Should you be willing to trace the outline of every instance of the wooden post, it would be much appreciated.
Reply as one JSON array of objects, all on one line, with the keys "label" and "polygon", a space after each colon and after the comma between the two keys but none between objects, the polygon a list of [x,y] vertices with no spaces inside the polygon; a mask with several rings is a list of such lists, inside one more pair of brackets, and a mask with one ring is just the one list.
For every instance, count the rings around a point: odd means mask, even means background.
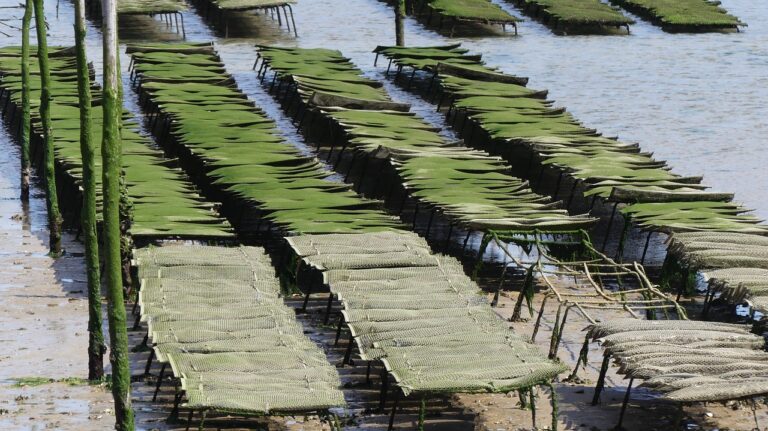
[{"label": "wooden post", "polygon": [[40,114],[43,131],[44,163],[48,216],[50,236],[50,242],[49,247],[51,256],[58,257],[61,253],[61,229],[62,219],[59,209],[55,173],[54,149],[53,142],[50,106],[51,101],[50,86],[50,71],[48,61],[48,54],[46,28],[43,0],[34,0],[34,4],[38,49],[38,60],[39,64],[41,89]]},{"label": "wooden post", "polygon": [[25,6],[25,10],[22,21],[22,59],[21,63],[22,79],[22,121],[21,148],[21,196],[22,201],[28,201],[31,171],[30,154],[30,136],[31,132],[30,105],[30,71],[29,67],[30,51],[30,27],[33,10],[34,8],[32,0],[26,0]]},{"label": "wooden post", "polygon": [[395,20],[396,42],[396,46],[405,46],[404,27],[404,17],[406,12],[405,5],[405,0],[397,0],[395,7]]},{"label": "wooden post", "polygon": [[102,328],[101,295],[99,256],[96,214],[96,182],[95,149],[91,138],[92,122],[91,110],[92,100],[90,88],[90,78],[85,45],[85,0],[75,0],[76,13],[74,25],[78,74],[78,87],[80,110],[80,145],[82,161],[83,203],[81,214],[81,225],[85,247],[88,289],[89,311],[89,345],[88,349],[89,359],[89,380],[100,380],[103,376],[103,356],[106,350]]},{"label": "wooden post", "polygon": [[552,382],[551,381],[546,383],[550,391],[552,411],[552,422],[550,427],[551,431],[558,431],[558,422],[559,408],[557,395],[556,390]]},{"label": "wooden post", "polygon": [[108,314],[111,348],[110,359],[112,366],[112,389],[115,405],[116,431],[134,431],[134,420],[130,395],[130,370],[128,356],[128,347],[126,319],[121,270],[120,188],[121,154],[121,134],[122,96],[118,57],[116,0],[102,0],[102,21],[104,70],[103,99],[102,171],[104,269],[106,281],[108,304]]}]

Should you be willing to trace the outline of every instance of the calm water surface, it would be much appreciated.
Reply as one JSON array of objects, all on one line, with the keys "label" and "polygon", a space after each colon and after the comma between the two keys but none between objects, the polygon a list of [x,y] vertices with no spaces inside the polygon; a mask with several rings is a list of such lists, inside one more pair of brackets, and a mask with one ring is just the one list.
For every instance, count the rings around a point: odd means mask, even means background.
[{"label": "calm water surface", "polygon": [[[738,199],[768,218],[768,153],[763,149],[768,131],[768,12],[763,3],[745,0],[723,0],[723,6],[750,25],[743,33],[715,34],[668,34],[638,19],[631,36],[556,36],[535,21],[526,21],[520,27],[520,37],[449,38],[441,36],[409,18],[406,25],[406,41],[409,46],[461,42],[474,52],[482,53],[488,63],[510,73],[531,77],[531,87],[549,89],[551,97],[589,126],[625,140],[640,142],[643,148],[668,161],[680,175],[705,175],[705,182],[715,189],[736,192]],[[381,78],[382,69],[373,67],[372,49],[378,44],[391,43],[393,38],[392,9],[385,4],[374,0],[300,0],[295,8],[299,38],[269,20],[258,17],[249,22],[250,31],[243,37],[223,38],[192,10],[185,14],[188,41],[215,41],[228,69],[236,76],[241,87],[275,118],[288,139],[300,145],[300,139],[272,101],[259,86],[251,69],[258,43],[311,47],[329,47],[340,49],[372,77]],[[71,2],[61,0],[56,17],[56,0],[47,0],[51,44],[72,44],[72,9]],[[147,19],[131,23],[131,31],[124,34],[123,38],[177,40],[160,22]],[[441,118],[403,91],[393,91],[396,97],[416,104],[419,112],[437,123]],[[89,39],[91,59],[100,70],[99,34],[92,26]],[[0,8],[0,17],[21,16],[21,11]],[[18,37],[0,37],[0,44],[18,44]],[[3,6],[11,0],[0,0]]]},{"label": "calm water surface", "polygon": [[[534,21],[523,22],[519,37],[463,39],[441,37],[414,22],[408,22],[406,42],[413,45],[460,42],[475,52],[482,53],[487,62],[507,72],[531,77],[531,87],[549,89],[551,97],[589,126],[626,140],[640,142],[645,149],[670,162],[677,172],[686,175],[704,174],[706,183],[716,189],[737,192],[737,199],[756,209],[759,215],[768,218],[768,153],[764,150],[768,128],[768,11],[763,2],[743,0],[723,0],[723,6],[750,25],[744,32],[728,34],[669,34],[638,19],[631,36],[590,36],[558,37]],[[306,0],[299,3],[300,46],[336,46],[365,68],[372,69],[370,50],[378,43],[386,43],[392,39],[391,10],[383,4],[372,0],[351,0],[343,9],[332,6],[333,1]],[[328,19],[329,10],[334,11],[334,19]]]}]

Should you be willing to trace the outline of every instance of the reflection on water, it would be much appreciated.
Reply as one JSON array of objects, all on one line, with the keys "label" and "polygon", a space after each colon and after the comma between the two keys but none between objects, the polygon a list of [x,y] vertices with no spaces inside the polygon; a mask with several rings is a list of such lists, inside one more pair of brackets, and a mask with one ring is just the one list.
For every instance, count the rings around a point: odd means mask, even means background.
[{"label": "reflection on water", "polygon": [[[475,52],[483,53],[487,62],[510,73],[531,76],[531,87],[550,89],[550,95],[588,125],[626,140],[640,142],[645,149],[670,162],[679,173],[686,175],[704,174],[707,183],[718,189],[737,192],[737,198],[757,210],[760,215],[768,216],[768,189],[762,167],[768,163],[768,153],[761,151],[768,127],[765,120],[768,109],[764,102],[768,94],[768,13],[761,3],[744,0],[724,0],[723,6],[749,24],[746,32],[729,34],[669,34],[638,19],[630,37],[583,36],[557,37],[537,22],[527,21],[522,25],[520,37],[464,39],[445,39],[409,20],[406,42],[413,45],[460,42]],[[332,1],[301,1],[298,11],[301,46],[336,46],[367,70],[372,70],[372,57],[369,53],[375,44],[392,42],[391,10],[385,4],[370,0],[354,0],[342,11],[334,10],[335,21],[345,23],[342,30],[322,23]]]},{"label": "reflection on water", "polygon": [[578,118],[610,135],[618,134],[623,139],[640,142],[645,149],[670,162],[679,173],[686,175],[704,174],[706,183],[720,190],[735,191],[738,199],[757,209],[759,215],[768,216],[768,188],[765,184],[766,175],[761,168],[768,162],[768,155],[761,150],[768,127],[765,118],[768,109],[763,102],[768,94],[768,13],[760,3],[741,0],[725,0],[722,5],[750,25],[744,33],[720,34],[671,35],[639,21],[630,37],[582,37],[566,38],[546,37],[546,30],[528,24],[529,30],[507,50],[496,49],[485,40],[471,44],[471,48],[486,53],[486,59],[507,71],[530,76],[532,86],[551,89],[550,96],[569,108]]},{"label": "reflection on water", "polygon": [[[0,127],[0,244],[12,240],[6,237],[8,233],[20,229],[30,231],[34,230],[37,234],[46,235],[44,231],[47,225],[44,195],[41,189],[35,186],[37,178],[33,176],[29,202],[22,202],[20,198],[20,151],[6,126],[3,123]],[[0,254],[5,254],[9,250],[0,250]]]},{"label": "reflection on water", "polygon": [[[706,183],[719,190],[735,191],[738,199],[768,218],[768,188],[762,167],[768,164],[768,153],[762,150],[764,138],[768,133],[768,107],[764,102],[768,96],[768,11],[757,2],[742,0],[724,0],[723,6],[749,24],[745,32],[726,34],[669,34],[639,19],[630,36],[589,36],[557,37],[535,21],[526,21],[521,27],[521,35],[496,38],[445,38],[408,19],[405,40],[411,45],[461,42],[474,52],[482,53],[487,62],[507,72],[531,77],[531,87],[550,89],[550,96],[588,125],[625,140],[640,142],[644,149],[669,162],[682,175],[704,174]],[[391,43],[393,38],[392,9],[385,4],[374,0],[350,0],[342,9],[332,0],[301,0],[297,7],[298,39],[273,25],[269,34],[264,29],[258,38],[229,40],[218,45],[228,67],[245,87],[256,81],[249,70],[255,51],[252,45],[258,43],[338,48],[350,57],[371,76],[380,77],[381,69],[373,68],[371,50],[378,44]],[[190,37],[208,39],[207,32],[196,29]],[[404,92],[395,92],[396,98],[412,101]],[[201,22],[189,18],[188,25],[197,26]]]},{"label": "reflection on water", "polygon": [[[764,136],[768,135],[768,107],[764,102],[768,97],[768,13],[761,3],[744,0],[723,0],[723,6],[750,25],[744,32],[728,34],[669,34],[640,20],[632,27],[632,36],[585,36],[557,37],[536,21],[523,22],[519,37],[447,38],[427,29],[412,19],[406,22],[406,43],[420,45],[461,42],[474,52],[482,53],[487,62],[507,72],[531,77],[531,87],[550,89],[550,96],[589,126],[626,140],[640,142],[645,149],[670,162],[681,175],[704,174],[706,183],[720,190],[735,191],[738,199],[768,218],[768,189],[762,167],[768,163],[768,153],[762,150]],[[215,41],[229,71],[234,74],[245,91],[266,107],[269,114],[281,121],[281,114],[259,87],[251,70],[257,43],[337,48],[349,55],[368,75],[380,78],[382,69],[373,68],[371,51],[376,45],[392,43],[394,38],[392,8],[376,0],[350,0],[342,4],[332,0],[300,0],[295,7],[299,38],[262,15],[240,20],[254,27],[249,37],[222,38],[192,9],[184,14],[188,41]],[[70,2],[61,2],[57,19],[55,13],[57,0],[47,0],[51,44],[72,44],[72,6]],[[177,40],[178,36],[159,21],[144,18],[126,25],[125,39]],[[89,54],[99,70],[101,52],[95,28],[90,27]],[[299,141],[289,123],[278,121],[290,141]],[[396,99],[414,101],[406,92],[395,91]],[[18,43],[18,37],[3,39],[2,43]],[[3,8],[0,13],[6,16],[18,13]],[[232,34],[243,34],[242,29],[235,29]],[[430,121],[440,121],[439,116],[431,116]]]},{"label": "reflection on water", "polygon": [[[464,39],[440,37],[413,22],[408,23],[406,41],[412,45],[461,42],[474,52],[482,53],[487,62],[513,74],[530,76],[532,88],[549,88],[551,96],[588,125],[626,140],[640,142],[645,149],[670,162],[677,172],[686,175],[704,174],[706,182],[717,189],[737,192],[737,199],[758,210],[758,214],[768,217],[768,189],[762,167],[768,163],[768,153],[761,151],[768,127],[765,120],[768,109],[764,102],[768,94],[768,13],[760,3],[743,0],[724,0],[723,6],[750,25],[744,33],[671,35],[638,19],[631,36],[592,36],[558,37],[537,22],[525,21],[519,37]],[[371,0],[355,0],[343,12],[344,31],[317,23],[332,2],[315,0],[300,2],[299,13],[300,46],[336,46],[367,70],[372,70],[372,57],[369,53],[375,44],[390,42],[392,38],[390,8]]]}]

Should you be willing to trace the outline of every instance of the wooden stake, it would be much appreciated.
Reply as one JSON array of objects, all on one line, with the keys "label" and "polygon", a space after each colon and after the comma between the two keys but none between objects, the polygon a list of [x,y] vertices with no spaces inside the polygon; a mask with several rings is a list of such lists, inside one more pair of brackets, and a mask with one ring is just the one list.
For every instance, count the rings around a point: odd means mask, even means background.
[{"label": "wooden stake", "polygon": [[47,31],[44,13],[44,0],[34,0],[34,5],[38,45],[38,57],[41,87],[40,114],[43,131],[44,165],[45,178],[50,239],[49,247],[51,256],[58,257],[61,253],[61,230],[62,218],[59,209],[56,184],[54,151],[52,125],[50,106],[52,97],[50,93],[50,70],[48,62]]},{"label": "wooden stake", "polygon": [[405,46],[404,27],[405,5],[405,0],[397,0],[397,4],[395,6],[395,20],[396,42],[396,46]]},{"label": "wooden stake", "polygon": [[116,0],[103,0],[102,5],[103,16],[102,21],[104,70],[103,101],[102,181],[103,193],[103,227],[106,286],[108,303],[108,314],[111,348],[110,360],[112,365],[112,391],[115,404],[116,431],[134,431],[134,421],[130,393],[130,367],[128,357],[128,345],[122,277],[120,210],[121,142],[122,93],[118,57],[117,20]]},{"label": "wooden stake", "polygon": [[30,113],[30,71],[29,67],[30,49],[30,27],[32,15],[34,7],[31,0],[26,0],[25,9],[22,21],[22,58],[21,62],[22,80],[22,101],[21,156],[21,196],[22,201],[28,201],[31,171],[30,154],[30,136],[31,132]]},{"label": "wooden stake", "polygon": [[106,350],[102,327],[101,284],[96,211],[96,178],[95,149],[91,138],[92,124],[91,108],[92,104],[90,74],[86,55],[85,38],[86,33],[85,20],[85,0],[76,0],[75,35],[78,76],[78,88],[80,111],[80,144],[82,164],[83,197],[81,215],[81,225],[85,247],[88,289],[89,317],[88,327],[89,331],[89,380],[100,380],[103,376],[103,356]]}]

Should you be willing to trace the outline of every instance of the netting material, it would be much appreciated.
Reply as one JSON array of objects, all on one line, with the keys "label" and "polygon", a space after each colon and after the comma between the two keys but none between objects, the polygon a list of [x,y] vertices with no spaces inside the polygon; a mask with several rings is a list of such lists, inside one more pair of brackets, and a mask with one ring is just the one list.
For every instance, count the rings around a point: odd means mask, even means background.
[{"label": "netting material", "polygon": [[147,44],[130,46],[128,50],[133,59],[133,69],[141,82],[142,96],[152,102],[168,125],[167,134],[204,168],[206,177],[213,185],[236,201],[260,209],[262,220],[291,233],[319,233],[377,231],[402,228],[397,220],[381,211],[379,201],[363,199],[344,184],[327,180],[327,174],[316,159],[304,156],[280,137],[274,123],[233,85],[233,81],[210,44]]},{"label": "netting material", "polygon": [[[259,58],[263,60],[262,73],[275,72],[281,83],[278,88],[287,85],[292,91],[286,91],[286,100],[300,99],[309,110],[331,122],[332,131],[337,127],[345,136],[334,144],[356,151],[355,158],[385,157],[391,165],[401,184],[410,196],[426,208],[435,208],[453,223],[475,230],[559,231],[576,230],[593,225],[596,220],[583,215],[570,215],[547,197],[535,194],[524,181],[510,175],[504,162],[488,154],[446,141],[433,126],[409,111],[407,104],[399,110],[392,110],[392,100],[379,83],[363,76],[362,71],[337,51],[322,49],[304,49],[260,46]],[[318,104],[317,93],[325,95],[324,104]]]},{"label": "netting material", "polygon": [[[513,148],[522,147],[544,168],[554,169],[586,189],[583,196],[627,205],[622,210],[623,214],[643,229],[663,232],[706,231],[748,232],[765,234],[766,230],[757,217],[745,214],[747,210],[739,204],[731,203],[734,194],[709,191],[699,177],[685,177],[671,172],[666,162],[655,159],[637,145],[602,136],[596,130],[585,127],[575,118],[546,99],[546,91],[533,91],[525,87],[527,79],[504,74],[484,64],[479,56],[469,55],[457,45],[421,48],[378,47],[375,52],[390,59],[401,71],[403,67],[434,73],[436,83],[429,88],[450,104],[449,117],[455,122],[459,117],[489,139],[470,139],[469,144],[509,158],[514,156]],[[479,133],[468,133],[472,138]]]},{"label": "netting material", "polygon": [[672,236],[669,241],[668,252],[686,267],[703,271],[709,282],[710,289],[721,294],[721,299],[733,303],[748,301],[756,309],[763,312],[768,311],[768,237],[750,234],[728,233],[679,233]]},{"label": "netting material", "polygon": [[320,410],[345,405],[338,375],[321,350],[304,335],[302,326],[297,322],[293,311],[282,302],[280,287],[268,258],[261,248],[249,247],[163,246],[136,250],[134,254],[142,284],[139,299],[142,319],[148,323],[150,336],[158,359],[171,364],[175,376],[179,378],[188,400],[186,406],[193,409],[206,409],[253,414]]},{"label": "netting material", "polygon": [[[178,169],[168,166],[162,152],[150,146],[150,141],[139,133],[138,127],[125,110],[123,115],[122,142],[122,161],[127,192],[131,202],[131,219],[130,232],[133,237],[164,238],[178,237],[200,239],[233,238],[230,224],[217,214],[212,204],[204,201]],[[50,52],[52,111],[52,127],[55,133],[54,148],[58,171],[77,187],[82,187],[82,158],[80,146],[80,127],[76,61],[73,48],[52,48]],[[2,77],[2,87],[10,92],[9,100],[20,108],[22,95],[20,47],[5,47],[0,52],[0,73]],[[40,88],[38,62],[33,60],[29,62],[32,72],[30,86],[32,93],[32,126],[34,135],[43,136],[38,112]],[[102,109],[92,109],[93,133],[92,142],[95,152],[99,154],[101,142]],[[96,171],[97,215],[101,215],[101,160],[98,156],[95,161]],[[100,90],[95,85],[92,90],[94,100],[100,99]]]},{"label": "netting material", "polygon": [[[437,254],[423,255],[418,265],[431,258],[432,266],[404,266],[401,254],[424,253],[429,250],[425,241],[412,232],[345,235],[314,235],[288,238],[289,244],[304,263],[324,271],[325,281],[344,306],[343,314],[364,360],[380,359],[406,395],[415,392],[500,392],[529,387],[549,380],[566,369],[563,365],[546,359],[536,347],[511,331],[506,323],[493,312],[476,284],[465,275],[459,262],[452,258]],[[380,268],[347,268],[336,246],[351,243],[359,247],[359,254],[351,250],[346,254],[353,262],[361,256],[379,255]],[[336,259],[328,260],[319,250],[335,251]],[[401,266],[390,265],[388,260]]]},{"label": "netting material", "polygon": [[765,340],[760,336],[750,333],[748,326],[712,322],[690,321],[644,321],[618,319],[613,321],[591,325],[588,329],[588,337],[601,340],[607,354],[613,355],[615,361],[619,366],[619,373],[645,380],[643,385],[662,392],[667,399],[683,402],[723,401],[768,394],[768,353],[764,352]]}]

